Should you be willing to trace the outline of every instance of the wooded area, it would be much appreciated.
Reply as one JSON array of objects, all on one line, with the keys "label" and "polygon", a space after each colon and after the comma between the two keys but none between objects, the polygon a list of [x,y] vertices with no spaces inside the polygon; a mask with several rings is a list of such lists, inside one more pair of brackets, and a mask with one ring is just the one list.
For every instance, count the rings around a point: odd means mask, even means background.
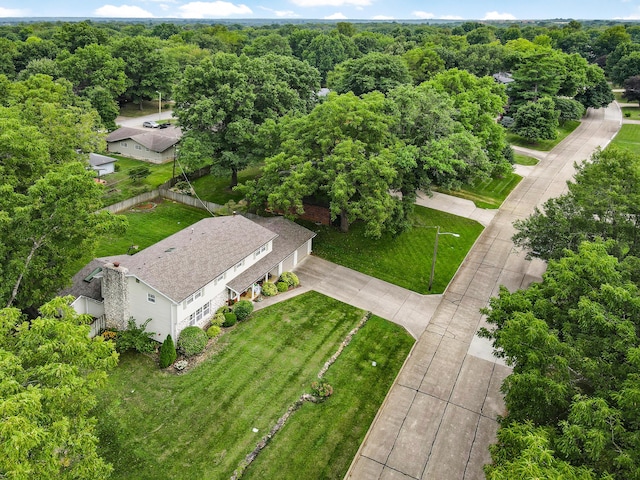
[{"label": "wooded area", "polygon": [[[236,184],[238,171],[250,165],[261,165],[262,175],[241,187],[252,209],[278,211],[292,217],[300,216],[309,197],[326,205],[345,232],[353,222],[363,222],[370,237],[411,228],[407,220],[418,192],[429,192],[432,187],[453,188],[476,179],[498,177],[512,170],[513,152],[505,137],[508,131],[532,142],[556,137],[559,123],[580,119],[588,108],[602,108],[614,100],[609,82],[624,89],[627,100],[640,100],[640,26],[634,24],[557,22],[499,24],[472,22],[437,24],[362,23],[241,25],[233,24],[80,21],[24,23],[0,26],[0,256],[0,321],[0,358],[7,368],[0,381],[4,408],[0,436],[0,475],[9,478],[106,478],[110,467],[96,453],[92,421],[84,418],[95,403],[92,393],[117,360],[109,344],[88,341],[84,323],[54,297],[76,271],[75,259],[92,255],[98,235],[125,229],[125,219],[100,211],[103,191],[88,168],[88,154],[105,152],[105,139],[123,105],[161,99],[172,109],[183,134],[178,160],[191,171],[209,164]],[[640,478],[639,385],[638,209],[640,158],[626,151],[608,148],[580,166],[567,195],[548,201],[526,221],[516,223],[516,244],[550,263],[544,281],[520,292],[502,291],[486,312],[494,330],[484,332],[515,369],[503,386],[508,407],[488,471],[489,478]]]}]

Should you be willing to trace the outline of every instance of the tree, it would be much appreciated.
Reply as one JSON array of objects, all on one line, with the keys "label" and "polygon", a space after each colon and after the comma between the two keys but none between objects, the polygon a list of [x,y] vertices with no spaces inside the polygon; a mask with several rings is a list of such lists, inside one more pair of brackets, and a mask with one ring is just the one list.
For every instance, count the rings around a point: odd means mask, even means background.
[{"label": "tree", "polygon": [[573,182],[568,183],[568,193],[559,197],[548,200],[527,219],[518,221],[514,225],[517,231],[513,238],[516,245],[527,250],[529,256],[538,257],[546,260],[560,258],[566,248],[575,251],[583,240],[614,239],[623,251],[636,256],[640,254],[640,244],[637,238],[637,230],[640,219],[640,191],[638,187],[640,180],[640,157],[626,150],[610,147],[604,151],[595,153],[590,160],[576,166],[577,171]]},{"label": "tree", "polygon": [[583,116],[586,110],[582,104],[576,100],[563,97],[556,97],[554,100],[554,108],[559,114],[558,118],[560,125],[564,125],[566,121],[579,121]]},{"label": "tree", "polygon": [[452,69],[438,74],[428,82],[438,91],[446,92],[453,100],[457,112],[454,118],[470,133],[480,142],[480,146],[486,153],[491,164],[490,176],[501,176],[512,169],[504,154],[507,144],[503,127],[497,123],[495,119],[504,112],[504,108],[507,102],[504,86],[497,83],[490,77],[478,77],[462,70]]},{"label": "tree", "polygon": [[68,304],[72,297],[54,299],[40,308],[40,316],[30,322],[25,322],[19,310],[12,308],[0,309],[0,356],[3,366],[0,382],[2,413],[2,427],[0,431],[0,472],[7,478],[107,479],[112,469],[98,454],[94,419],[90,417],[91,410],[97,405],[96,390],[106,382],[106,372],[117,364],[118,357],[111,342],[103,341],[102,337],[89,339],[88,317],[77,314]]},{"label": "tree", "polygon": [[99,235],[106,232],[116,232],[122,230],[124,218],[104,212],[95,213],[102,205],[102,187],[93,181],[93,175],[81,162],[71,162],[50,170],[26,189],[25,193],[19,193],[9,182],[0,186],[0,212],[2,216],[0,250],[4,255],[5,261],[1,271],[0,296],[3,305],[10,306],[15,305],[24,308],[39,304],[47,300],[64,286],[77,270],[74,258],[83,257],[94,250]]},{"label": "tree", "polygon": [[399,85],[411,83],[411,79],[408,69],[400,57],[377,52],[373,52],[356,59],[351,59],[337,65],[333,71],[328,74],[327,86],[338,93],[346,93],[350,91],[357,95],[361,95],[375,90],[385,93]]},{"label": "tree", "polygon": [[175,111],[185,132],[184,139],[180,153],[181,157],[196,159],[194,152],[208,155],[205,160],[231,173],[231,186],[237,185],[237,172],[261,156],[263,147],[258,136],[259,127],[268,119],[275,119],[287,113],[299,112],[304,114],[313,103],[319,84],[318,72],[305,63],[290,57],[271,55],[255,58],[219,53],[195,67],[188,67],[175,90]]},{"label": "tree", "polygon": [[136,183],[139,183],[151,174],[151,171],[148,165],[139,165],[130,169],[128,175],[131,180]]},{"label": "tree", "polygon": [[168,99],[177,70],[177,65],[173,64],[160,48],[162,44],[154,38],[138,36],[134,37],[125,37],[112,42],[112,55],[116,58],[122,59],[124,63],[124,72],[127,78],[127,86],[122,96],[142,108],[142,101],[158,98],[158,92],[163,92]]},{"label": "tree", "polygon": [[594,49],[596,56],[605,56],[614,51],[619,45],[631,42],[631,37],[626,31],[624,25],[615,25],[604,30],[595,40]]},{"label": "tree", "polygon": [[419,84],[427,80],[437,73],[444,71],[445,67],[444,62],[433,48],[425,46],[412,49],[406,52],[402,57],[407,66],[415,84]]},{"label": "tree", "polygon": [[557,135],[559,112],[555,110],[554,101],[549,97],[543,97],[535,101],[531,101],[521,105],[514,115],[514,123],[511,129],[516,134],[521,136],[534,143],[541,139],[555,139]]},{"label": "tree", "polygon": [[173,341],[171,335],[167,335],[166,339],[165,339],[160,348],[159,361],[159,366],[161,369],[166,368],[174,363],[177,357],[176,349]]},{"label": "tree", "polygon": [[250,57],[254,57],[263,56],[269,54],[273,54],[287,56],[292,56],[292,50],[286,38],[273,32],[272,34],[260,36],[253,40],[252,43],[243,48],[243,53]]},{"label": "tree", "polygon": [[586,72],[587,78],[587,85],[582,92],[580,92],[575,96],[575,100],[579,101],[586,108],[599,108],[607,106],[614,101],[614,96],[610,86],[607,82],[604,73],[600,67],[596,65],[589,65]]},{"label": "tree", "polygon": [[638,101],[640,104],[640,75],[636,75],[625,79],[624,86],[625,90],[622,97],[629,101]]},{"label": "tree", "polygon": [[640,467],[640,455],[636,449],[640,437],[637,408],[628,402],[638,394],[639,341],[637,319],[640,312],[640,293],[631,273],[638,263],[638,258],[626,257],[622,262],[610,253],[620,250],[613,240],[608,242],[582,243],[576,253],[567,251],[565,256],[556,261],[550,261],[542,283],[532,284],[528,289],[511,293],[502,287],[499,297],[491,299],[487,320],[493,329],[483,329],[481,335],[492,338],[497,354],[513,366],[513,372],[503,383],[508,414],[500,422],[506,434],[499,434],[502,443],[491,451],[496,464],[524,460],[527,445],[522,443],[523,437],[511,434],[523,424],[530,423],[526,428],[543,427],[534,434],[547,439],[547,466],[553,462],[565,462],[580,469],[591,469],[598,478],[635,478]]},{"label": "tree", "polygon": [[633,51],[627,55],[623,56],[611,70],[610,75],[613,82],[617,85],[623,85],[626,79],[635,76],[640,75],[640,51]]},{"label": "tree", "polygon": [[566,69],[559,53],[551,49],[544,49],[540,48],[530,53],[526,53],[512,72],[513,82],[508,85],[507,89],[511,104],[510,108],[516,111],[522,105],[528,102],[535,102],[543,97],[555,97],[558,93],[566,74]]},{"label": "tree", "polygon": [[328,72],[333,70],[336,65],[346,60],[357,56],[357,49],[352,39],[343,35],[329,34],[321,34],[314,37],[302,53],[302,59],[306,60],[309,64],[317,68],[320,73],[322,83],[326,80]]},{"label": "tree", "polygon": [[378,237],[393,218],[398,202],[389,192],[396,175],[394,164],[396,160],[389,130],[393,118],[386,114],[386,104],[384,96],[377,91],[358,98],[352,92],[344,95],[331,94],[307,116],[288,120],[283,127],[283,141],[278,154],[266,159],[263,174],[257,181],[249,182],[243,189],[254,208],[267,208],[282,212],[290,216],[300,215],[304,211],[303,200],[311,196],[326,198],[333,219],[340,218],[342,231],[347,231],[350,223],[360,219],[365,223],[367,236]]}]

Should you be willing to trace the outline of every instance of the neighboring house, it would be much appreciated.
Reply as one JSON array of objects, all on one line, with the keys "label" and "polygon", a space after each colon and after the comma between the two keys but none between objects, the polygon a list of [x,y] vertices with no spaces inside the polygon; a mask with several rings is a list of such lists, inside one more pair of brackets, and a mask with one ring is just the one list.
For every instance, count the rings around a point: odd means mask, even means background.
[{"label": "neighboring house", "polygon": [[110,133],[106,138],[108,152],[120,154],[127,157],[146,161],[157,164],[172,161],[175,155],[176,147],[182,136],[182,130],[178,127],[172,126],[164,129],[143,130],[129,127],[122,127]]},{"label": "neighboring house", "polygon": [[107,328],[124,329],[132,316],[139,324],[151,318],[146,330],[157,333],[155,340],[163,341],[169,333],[177,339],[180,331],[190,325],[205,326],[219,307],[244,295],[253,300],[259,290],[258,283],[293,269],[300,260],[311,253],[313,232],[282,217],[260,218],[254,221],[239,215],[207,218],[133,255],[121,255],[95,259],[74,276],[72,286],[59,294],[76,296],[72,306],[80,313],[87,313],[95,317],[105,316]]},{"label": "neighboring house", "polygon": [[98,177],[100,177],[107,174],[114,173],[115,169],[115,165],[116,159],[103,155],[93,153],[89,153],[89,161],[90,167],[98,173]]}]

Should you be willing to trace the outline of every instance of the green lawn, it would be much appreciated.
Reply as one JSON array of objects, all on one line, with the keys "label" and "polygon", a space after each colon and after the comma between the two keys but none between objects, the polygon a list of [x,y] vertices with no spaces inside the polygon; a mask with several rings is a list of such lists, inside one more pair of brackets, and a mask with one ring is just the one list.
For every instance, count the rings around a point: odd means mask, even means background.
[{"label": "green lawn", "polygon": [[156,200],[157,206],[152,209],[125,213],[129,223],[128,231],[123,235],[107,236],[100,241],[95,257],[121,254],[125,254],[131,245],[138,245],[140,250],[145,248],[210,215],[207,211],[166,200]]},{"label": "green lawn", "polygon": [[528,156],[516,153],[514,153],[514,162],[517,164],[525,166],[534,166],[538,164],[539,160],[535,158]]},{"label": "green lawn", "polygon": [[[397,236],[387,234],[376,240],[365,237],[363,225],[357,223],[352,225],[348,234],[341,233],[333,227],[317,226],[304,221],[304,225],[318,233],[313,243],[313,250],[317,256],[394,284],[423,294],[427,293],[436,232],[435,228],[427,228],[415,227]],[[412,220],[413,225],[428,226],[441,226],[441,232],[453,232],[459,234],[459,238],[449,235],[440,235],[434,280],[431,293],[442,293],[450,281],[469,250],[484,228],[475,221],[422,207],[416,205]]]},{"label": "green lawn", "polygon": [[[111,205],[145,192],[152,190],[170,179],[173,174],[173,162],[161,164],[154,164],[147,162],[132,159],[116,155],[110,155],[118,159],[117,163],[119,170],[111,174],[101,176],[101,178],[106,181],[104,199],[105,205]],[[134,182],[130,180],[128,175],[130,170],[135,167],[144,165],[151,169],[151,174],[143,180],[138,182]]]},{"label": "green lawn", "polygon": [[[147,356],[129,354],[121,356],[120,363],[98,395],[100,402],[95,411],[101,455],[114,465],[113,479],[195,479],[228,479],[240,463],[300,395],[310,391],[310,384],[324,363],[337,349],[339,344],[362,317],[362,311],[314,292],[307,293],[258,312],[218,339],[217,353],[185,375],[162,373]],[[334,386],[334,395],[321,405],[305,405],[265,449],[248,473],[255,478],[342,478],[380,405],[411,348],[414,340],[401,328],[374,317],[364,326],[325,377]],[[291,450],[297,454],[285,458]]]},{"label": "green lawn", "polygon": [[461,189],[453,191],[441,190],[444,193],[473,201],[477,208],[498,209],[509,194],[523,178],[518,175],[511,173],[502,178],[490,179],[475,182],[468,185],[464,185]]},{"label": "green lawn", "polygon": [[567,121],[563,126],[558,127],[558,137],[554,140],[540,140],[536,143],[532,143],[522,137],[519,136],[512,133],[507,133],[506,136],[507,140],[510,144],[540,151],[549,151],[559,143],[571,133],[580,125],[580,121]]},{"label": "green lawn", "polygon": [[[232,200],[239,202],[244,197],[240,193],[229,188],[230,180],[230,174],[222,176],[209,174],[193,181],[192,184],[198,196],[204,200],[223,205]],[[241,184],[258,176],[261,171],[261,167],[255,166],[243,170],[238,173],[238,183]]]},{"label": "green lawn", "polygon": [[624,119],[635,120],[640,120],[640,107],[623,107],[621,108],[623,115],[623,121]]},{"label": "green lawn", "polygon": [[630,150],[636,154],[640,154],[640,124],[623,124],[620,130],[611,143],[613,145]]}]

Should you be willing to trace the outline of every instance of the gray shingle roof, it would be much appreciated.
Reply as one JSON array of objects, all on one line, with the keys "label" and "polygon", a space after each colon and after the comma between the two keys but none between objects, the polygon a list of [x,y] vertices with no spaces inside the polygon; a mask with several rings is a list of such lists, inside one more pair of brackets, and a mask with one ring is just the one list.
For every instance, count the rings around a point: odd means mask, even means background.
[{"label": "gray shingle roof", "polygon": [[116,159],[111,157],[94,153],[90,153],[89,156],[89,162],[91,166],[99,166],[107,164],[114,163],[117,161]]},{"label": "gray shingle roof", "polygon": [[133,255],[120,260],[121,266],[126,267],[130,273],[178,303],[241,261],[263,245],[276,238],[277,234],[240,215],[229,216],[206,218],[179,232]]},{"label": "gray shingle roof", "polygon": [[106,138],[106,142],[117,142],[122,140],[131,139],[142,145],[152,151],[160,153],[177,144],[180,140],[182,136],[182,132],[180,128],[172,126],[165,129],[155,129],[151,131],[128,127],[122,127],[110,133]]},{"label": "gray shingle roof", "polygon": [[270,271],[311,238],[316,237],[315,233],[283,217],[258,217],[253,221],[279,235],[273,242],[272,252],[254,265],[228,283],[228,287],[239,293],[246,291],[252,284],[261,279]]}]

